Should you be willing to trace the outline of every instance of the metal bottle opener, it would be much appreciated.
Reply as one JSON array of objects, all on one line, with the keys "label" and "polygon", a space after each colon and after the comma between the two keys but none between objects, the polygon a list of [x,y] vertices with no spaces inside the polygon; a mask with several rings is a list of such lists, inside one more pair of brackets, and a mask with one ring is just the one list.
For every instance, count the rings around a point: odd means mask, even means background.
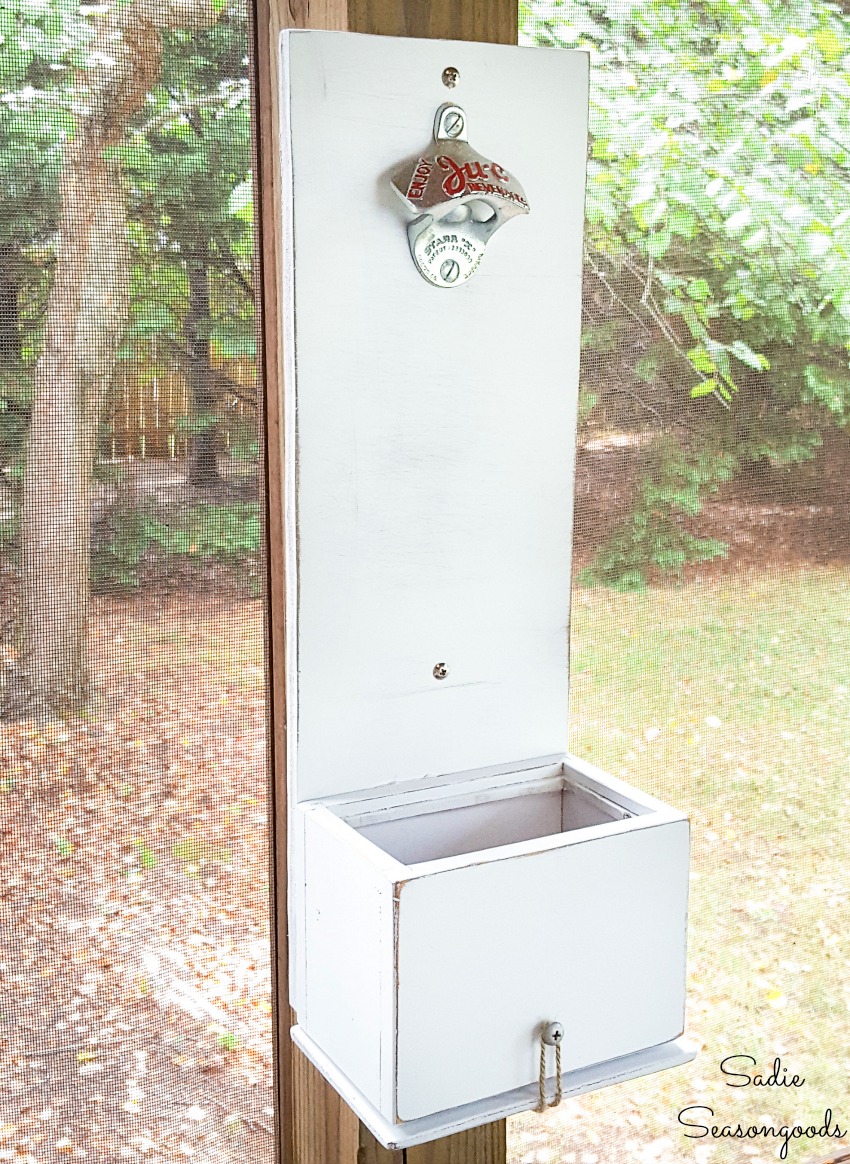
[{"label": "metal bottle opener", "polygon": [[460,105],[444,104],[436,112],[431,151],[399,168],[391,180],[394,190],[417,216],[407,227],[410,250],[417,269],[428,282],[439,287],[456,287],[469,279],[478,267],[490,238],[509,218],[529,212],[529,206],[521,185],[505,168],[473,150],[467,140],[466,116]]}]

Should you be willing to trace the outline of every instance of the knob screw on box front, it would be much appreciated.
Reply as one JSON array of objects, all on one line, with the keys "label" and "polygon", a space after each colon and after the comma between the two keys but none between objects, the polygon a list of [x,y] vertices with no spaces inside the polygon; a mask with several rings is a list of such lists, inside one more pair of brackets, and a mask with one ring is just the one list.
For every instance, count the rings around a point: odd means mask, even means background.
[{"label": "knob screw on box front", "polygon": [[298,1018],[292,1037],[386,1146],[408,1146],[682,1062],[689,826],[682,814],[567,753],[569,591],[573,474],[580,340],[583,203],[587,129],[587,57],[580,52],[292,30],[281,42],[282,294],[286,360],[283,388],[287,634],[291,1001]]}]

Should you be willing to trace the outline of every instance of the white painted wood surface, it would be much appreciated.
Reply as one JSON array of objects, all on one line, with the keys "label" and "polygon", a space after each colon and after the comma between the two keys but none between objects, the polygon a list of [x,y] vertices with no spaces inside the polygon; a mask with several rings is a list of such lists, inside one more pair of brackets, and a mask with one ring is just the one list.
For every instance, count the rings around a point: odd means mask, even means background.
[{"label": "white painted wood surface", "polygon": [[[587,57],[578,52],[296,31],[284,35],[284,170],[294,209],[283,285],[292,359],[286,384],[293,466],[289,482],[290,608],[298,632],[289,636],[293,801],[564,751],[566,747],[569,576],[586,140]],[[475,277],[457,289],[437,290],[418,275],[408,252],[405,209],[389,187],[388,173],[429,144],[435,110],[449,95],[440,78],[448,63],[459,69],[461,80],[450,96],[467,110],[470,143],[517,174],[530,200],[531,213],[497,232]],[[446,662],[449,678],[435,681],[433,667]]]},{"label": "white painted wood surface", "polygon": [[[586,764],[566,758],[572,473],[578,373],[587,63],[582,53],[297,31],[282,39],[283,299],[287,345],[285,464],[291,996],[300,1021],[293,1037],[385,1144],[413,1144],[534,1106],[538,1026],[556,1017],[565,1023],[565,1085],[576,1093],[685,1060],[679,1044],[684,1000],[687,822],[678,813]],[[497,232],[474,278],[455,290],[436,290],[418,275],[408,253],[404,210],[389,188],[389,173],[429,144],[434,112],[449,96],[467,110],[470,144],[516,173],[528,196],[532,213]],[[440,80],[447,64],[458,68],[462,83],[448,95]],[[450,669],[444,682],[432,677],[439,661]]]},{"label": "white painted wood surface", "polygon": [[[329,1081],[380,1142],[389,1149],[409,1148],[528,1111],[536,1106],[538,1093],[536,1084],[401,1124],[393,1122],[374,1107],[301,1026],[294,1026],[291,1033],[294,1042]],[[685,1064],[695,1058],[695,1049],[684,1039],[679,1039],[613,1061],[562,1075],[563,1095],[566,1099]]]},{"label": "white painted wood surface", "polygon": [[534,854],[485,862],[409,880],[399,887],[398,923],[397,1116],[404,1121],[527,1085],[537,1075],[539,1044],[535,1035],[547,1021],[562,1021],[566,1031],[562,1052],[563,1070],[570,1071],[612,1060],[678,1037],[684,1030],[685,945],[688,851],[688,823],[678,821],[602,837],[589,827],[585,840]]},{"label": "white painted wood surface", "polygon": [[306,839],[304,946],[307,986],[299,1019],[317,1042],[331,1051],[340,1071],[356,1081],[363,1094],[378,1110],[394,1110],[393,1040],[395,999],[393,939],[394,911],[392,876],[387,876],[387,865],[364,857],[363,851],[346,835],[345,826],[335,830],[330,822],[306,813]]},{"label": "white painted wood surface", "polygon": [[542,775],[538,781],[528,772],[523,782],[491,787],[483,795],[476,780],[454,789],[454,794],[417,803],[397,803],[392,810],[384,801],[364,812],[343,808],[339,814],[363,836],[398,861],[410,865],[463,855],[537,839],[622,819],[635,813],[583,787],[574,785],[566,777],[561,763],[557,776]]},{"label": "white painted wood surface", "polygon": [[407,1122],[483,1101],[528,1087],[537,1077],[540,1024],[556,1018],[568,1029],[562,1059],[568,1074],[604,1063],[609,1074],[634,1053],[672,1041],[683,1031],[688,873],[688,823],[680,814],[588,764],[570,758],[554,775],[551,766],[503,775],[501,788],[490,775],[446,786],[430,801],[408,803],[390,790],[330,807],[321,801],[303,805],[309,859],[306,880],[306,1003],[298,1018],[303,1029],[385,1120]]}]

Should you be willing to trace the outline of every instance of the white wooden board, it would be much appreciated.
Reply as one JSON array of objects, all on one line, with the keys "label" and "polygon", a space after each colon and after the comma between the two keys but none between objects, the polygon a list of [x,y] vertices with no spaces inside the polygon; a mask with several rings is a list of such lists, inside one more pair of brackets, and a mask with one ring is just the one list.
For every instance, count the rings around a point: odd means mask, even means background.
[{"label": "white wooden board", "polygon": [[[585,765],[567,763],[568,630],[574,434],[578,376],[588,61],[582,53],[297,31],[282,39],[283,295],[287,355],[285,415],[286,574],[292,998],[299,1017],[296,1040],[385,1144],[413,1144],[535,1105],[536,1034],[542,1021],[563,1021],[565,1082],[575,1093],[685,1060],[675,1040],[683,1021],[688,825],[680,815]],[[390,188],[389,175],[429,146],[435,109],[450,98],[466,110],[470,144],[517,175],[532,209],[497,232],[474,278],[455,290],[436,289],[419,276],[408,253],[405,210]],[[449,64],[460,71],[460,85],[447,92],[440,79]],[[565,786],[572,769],[586,789],[580,797]],[[433,678],[437,663],[448,665],[448,679]]]},{"label": "white wooden board", "polygon": [[[287,296],[288,531],[290,764],[293,802],[565,751],[567,735],[568,616],[574,435],[578,366],[587,89],[587,57],[564,51],[292,31],[283,40],[283,168],[291,194],[282,285]],[[438,290],[421,279],[408,254],[405,209],[389,187],[389,173],[429,144],[435,109],[450,97],[466,109],[471,146],[508,167],[524,185],[532,212],[497,232],[476,275],[459,289]],[[460,69],[460,84],[450,92],[440,80],[447,65]],[[446,662],[449,678],[435,681],[433,667]]]},{"label": "white wooden board", "polygon": [[685,958],[689,846],[687,821],[683,820],[600,836],[598,827],[566,835],[563,846],[499,860],[473,861],[466,867],[410,879],[400,887],[398,913],[397,1117],[409,1120],[527,1085],[537,1077],[539,1045],[534,1034],[546,1021],[562,1021],[566,1031],[562,1052],[563,1071],[572,1072],[675,1039],[684,1029]]}]

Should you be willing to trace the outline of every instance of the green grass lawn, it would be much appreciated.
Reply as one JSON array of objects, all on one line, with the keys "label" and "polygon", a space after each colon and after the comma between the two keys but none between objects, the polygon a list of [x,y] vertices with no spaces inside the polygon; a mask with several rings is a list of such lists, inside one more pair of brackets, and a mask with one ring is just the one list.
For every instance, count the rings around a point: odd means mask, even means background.
[{"label": "green grass lawn", "polygon": [[[635,594],[576,589],[572,614],[571,750],[689,813],[692,825],[688,995],[688,1034],[699,1050],[690,1066],[602,1091],[563,1106],[558,1112],[511,1121],[511,1160],[525,1164],[590,1164],[776,1160],[783,1140],[686,1138],[677,1113],[689,1105],[706,1105],[716,1114],[703,1122],[738,1125],[822,1124],[828,1107],[842,1131],[850,1129],[850,842],[847,825],[850,778],[850,575],[840,570],[752,574]],[[766,1076],[776,1058],[806,1081],[802,1088],[729,1087],[720,1071],[720,1060],[733,1054],[754,1056]],[[838,1153],[846,1138],[793,1140],[786,1158],[806,1164]]]}]

